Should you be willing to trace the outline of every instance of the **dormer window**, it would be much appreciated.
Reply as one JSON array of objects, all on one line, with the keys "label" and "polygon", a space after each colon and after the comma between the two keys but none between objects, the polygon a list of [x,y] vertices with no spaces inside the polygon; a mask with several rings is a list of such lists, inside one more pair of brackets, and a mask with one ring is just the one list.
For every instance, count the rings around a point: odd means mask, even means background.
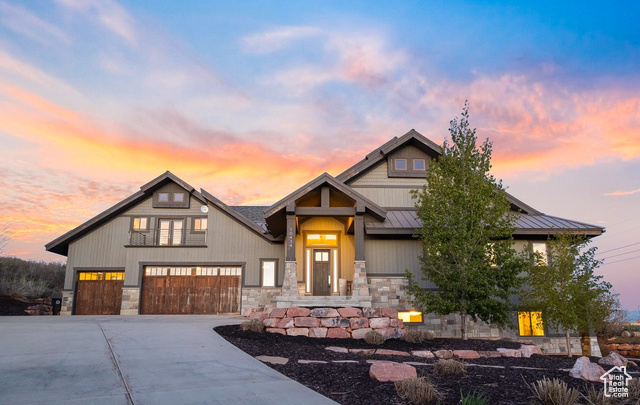
[{"label": "dormer window", "polygon": [[395,170],[407,170],[407,159],[394,159],[395,165]]},{"label": "dormer window", "polygon": [[425,159],[413,159],[413,170],[419,171],[423,171],[426,170],[425,161]]},{"label": "dormer window", "polygon": [[163,203],[168,203],[169,201],[169,193],[165,192],[160,192],[162,193],[158,193],[158,202]]},{"label": "dormer window", "polygon": [[173,202],[178,203],[183,203],[184,201],[184,193],[173,193]]},{"label": "dormer window", "polygon": [[165,190],[154,193],[153,198],[153,208],[189,208],[189,197],[187,193],[183,191],[163,191]]}]

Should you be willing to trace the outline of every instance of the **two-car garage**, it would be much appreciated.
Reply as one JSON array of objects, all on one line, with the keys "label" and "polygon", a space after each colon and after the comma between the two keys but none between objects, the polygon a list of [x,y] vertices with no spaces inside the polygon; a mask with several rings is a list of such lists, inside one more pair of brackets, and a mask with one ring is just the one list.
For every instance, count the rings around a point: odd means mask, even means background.
[{"label": "two-car garage", "polygon": [[[140,314],[205,314],[238,313],[240,309],[242,266],[146,266],[143,270],[143,276],[140,300]],[[95,272],[78,272],[74,314],[90,315],[120,314],[124,276],[124,272],[109,271]]]}]

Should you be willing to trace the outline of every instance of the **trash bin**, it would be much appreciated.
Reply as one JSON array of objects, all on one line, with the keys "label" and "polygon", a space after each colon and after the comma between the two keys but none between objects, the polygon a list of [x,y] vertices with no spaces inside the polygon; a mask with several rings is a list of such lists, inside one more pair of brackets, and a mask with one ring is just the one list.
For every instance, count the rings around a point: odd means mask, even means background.
[{"label": "trash bin", "polygon": [[52,313],[54,315],[59,315],[59,314],[61,310],[61,306],[62,298],[58,297],[53,297],[52,299],[51,297]]}]

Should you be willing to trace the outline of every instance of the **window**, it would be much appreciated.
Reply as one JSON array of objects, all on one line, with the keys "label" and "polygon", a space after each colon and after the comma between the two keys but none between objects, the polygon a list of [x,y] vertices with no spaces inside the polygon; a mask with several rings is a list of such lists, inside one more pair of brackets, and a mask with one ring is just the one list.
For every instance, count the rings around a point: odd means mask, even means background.
[{"label": "window", "polygon": [[394,162],[395,162],[394,164],[395,170],[407,170],[407,159],[395,159]]},{"label": "window", "polygon": [[207,218],[194,218],[193,227],[193,231],[196,231],[203,232],[207,230],[207,225],[208,221]]},{"label": "window", "polygon": [[158,202],[163,203],[168,203],[169,201],[169,193],[165,192],[160,192],[162,193],[158,193]]},{"label": "window", "polygon": [[532,248],[533,252],[536,257],[535,259],[537,263],[538,264],[546,266],[548,264],[547,247],[546,243],[544,242],[535,242],[533,243],[532,244]]},{"label": "window", "polygon": [[158,245],[164,246],[173,245],[182,245],[182,241],[184,220],[182,219],[158,219]]},{"label": "window", "polygon": [[133,230],[140,231],[144,231],[148,230],[148,218],[144,217],[135,217],[137,218],[133,218]]},{"label": "window", "polygon": [[413,170],[426,170],[425,161],[424,159],[413,159]]},{"label": "window", "polygon": [[276,287],[276,282],[277,260],[261,260],[261,264],[262,284],[263,287]]},{"label": "window", "polygon": [[178,203],[183,203],[184,201],[184,193],[173,193],[173,202]]},{"label": "window", "polygon": [[518,314],[519,330],[520,336],[544,336],[544,327],[542,317],[542,313],[539,311],[519,311]]},{"label": "window", "polygon": [[400,319],[405,323],[421,323],[422,321],[422,312],[418,311],[405,311],[403,312],[398,312],[398,319]]}]

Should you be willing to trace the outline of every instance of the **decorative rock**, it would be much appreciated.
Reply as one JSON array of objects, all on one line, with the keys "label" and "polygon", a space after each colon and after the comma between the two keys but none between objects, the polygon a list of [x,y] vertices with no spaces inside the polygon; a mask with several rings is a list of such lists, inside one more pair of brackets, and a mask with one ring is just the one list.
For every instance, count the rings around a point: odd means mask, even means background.
[{"label": "decorative rock", "polygon": [[326,328],[315,328],[315,327],[309,329],[309,337],[324,338],[328,335],[327,334],[328,329]]},{"label": "decorative rock", "polygon": [[268,317],[266,316],[268,315],[263,312],[253,312],[249,317],[249,319],[260,319],[258,320],[263,321]]},{"label": "decorative rock", "polygon": [[381,333],[386,339],[394,339],[401,338],[403,334],[403,333],[402,329],[398,328],[394,328],[388,327],[390,328],[378,329],[376,330]]},{"label": "decorative rock", "polygon": [[392,318],[391,317],[389,326],[396,328],[404,328],[404,325],[402,319]]},{"label": "decorative rock", "polygon": [[569,373],[570,377],[579,378],[589,381],[596,382],[604,382],[599,378],[606,372],[602,367],[595,363],[591,363],[590,359],[586,356],[582,356],[576,360],[576,362],[573,367]]},{"label": "decorative rock", "polygon": [[350,307],[346,307],[344,308],[340,308],[337,310],[340,316],[344,318],[358,317],[362,317],[362,311],[358,308]]},{"label": "decorative rock", "polygon": [[542,353],[540,347],[536,345],[528,345],[522,344],[519,349],[522,353],[522,357],[529,358],[534,354],[538,354],[541,355]]},{"label": "decorative rock", "polygon": [[478,354],[479,354],[481,358],[493,358],[502,357],[501,353],[500,353],[496,351],[479,351]]},{"label": "decorative rock", "polygon": [[405,364],[390,362],[384,362],[380,361],[372,364],[370,368],[369,375],[373,378],[381,382],[385,382],[390,381],[394,382],[410,378],[417,378],[417,373],[415,367]]},{"label": "decorative rock", "polygon": [[283,318],[278,323],[276,327],[286,329],[295,327],[294,326],[294,319],[292,318]]},{"label": "decorative rock", "polygon": [[633,346],[629,344],[621,344],[616,348],[620,351],[626,351],[633,350]]},{"label": "decorative rock", "polygon": [[268,318],[263,321],[265,327],[270,328],[276,328],[279,323],[282,320],[278,318]]},{"label": "decorative rock", "polygon": [[372,328],[385,328],[389,327],[389,321],[390,321],[388,317],[383,317],[385,318],[373,318],[369,320],[369,326]]},{"label": "decorative rock", "polygon": [[295,326],[298,327],[314,328],[319,326],[321,321],[317,318],[311,317],[296,317],[295,320]]},{"label": "decorative rock", "polygon": [[250,316],[254,309],[252,308],[245,308],[243,311],[243,316],[248,318]]},{"label": "decorative rock", "polygon": [[381,313],[380,309],[378,308],[365,307],[362,309],[363,315],[363,316],[368,318],[379,317]]},{"label": "decorative rock", "polygon": [[498,348],[496,351],[500,353],[502,357],[512,357],[517,358],[522,357],[522,351],[518,349],[514,349]]},{"label": "decorative rock", "polygon": [[353,360],[333,360],[332,363],[359,363],[359,361]]},{"label": "decorative rock", "polygon": [[278,333],[284,335],[286,335],[286,330],[281,328],[266,328],[266,331],[270,333]]},{"label": "decorative rock", "polygon": [[296,327],[287,329],[287,335],[292,336],[308,336],[309,334],[309,328],[294,328]]},{"label": "decorative rock", "polygon": [[453,357],[453,351],[449,350],[440,350],[433,352],[436,357],[442,359],[448,359]]},{"label": "decorative rock", "polygon": [[632,336],[631,332],[626,330],[621,333],[621,337],[626,338],[628,338]]},{"label": "decorative rock", "polygon": [[391,319],[397,319],[398,317],[398,311],[392,308],[388,307],[385,307],[380,309],[380,313],[382,317],[387,317]]},{"label": "decorative rock", "polygon": [[407,361],[402,363],[405,364],[413,366],[425,366],[430,365],[430,363],[416,362],[411,361]]},{"label": "decorative rock", "polygon": [[404,356],[410,356],[409,352],[402,351],[383,349],[377,349],[375,352],[376,355],[385,355]]},{"label": "decorative rock", "polygon": [[337,327],[341,327],[345,328],[350,327],[350,323],[349,319],[345,318],[321,318],[320,321],[320,325],[323,327],[332,328]]},{"label": "decorative rock", "polygon": [[287,364],[288,360],[287,358],[274,356],[257,356],[255,358],[263,362],[273,364],[278,364],[282,365]]},{"label": "decorative rock", "polygon": [[300,364],[327,364],[327,361],[315,360],[303,360],[302,359],[298,360],[299,365]]},{"label": "decorative rock", "polygon": [[287,317],[291,318],[300,317],[306,317],[310,315],[311,310],[307,308],[297,307],[289,307],[287,311]]},{"label": "decorative rock", "polygon": [[370,328],[364,328],[360,329],[352,330],[351,335],[352,338],[355,339],[364,339],[365,335],[373,329]]},{"label": "decorative rock", "polygon": [[317,317],[338,317],[339,315],[338,311],[336,309],[330,308],[316,308],[312,310],[311,311],[310,316]]},{"label": "decorative rock", "polygon": [[270,314],[271,319],[272,318],[284,318],[286,314],[287,310],[287,308],[273,308]]},{"label": "decorative rock", "polygon": [[327,338],[351,338],[351,334],[344,329],[342,328],[328,328]]},{"label": "decorative rock", "polygon": [[635,337],[640,337],[640,331],[634,331],[633,333],[632,331],[632,336]]},{"label": "decorative rock", "polygon": [[601,358],[598,360],[598,364],[605,366],[625,366],[628,364],[628,360],[623,356],[615,352],[610,352],[610,354],[605,357]]},{"label": "decorative rock", "polygon": [[349,352],[354,354],[367,355],[371,355],[375,353],[376,349],[349,349]]},{"label": "decorative rock", "polygon": [[346,348],[334,346],[330,346],[325,348],[325,350],[327,350],[339,353],[349,353],[349,350]]},{"label": "decorative rock", "polygon": [[453,350],[453,355],[462,359],[476,359],[480,358],[480,356],[476,351],[472,350]]},{"label": "decorative rock", "polygon": [[414,356],[425,358],[434,358],[435,356],[431,351],[425,350],[420,350],[418,351],[411,351],[411,354]]},{"label": "decorative rock", "polygon": [[361,317],[363,318],[350,318],[350,326],[352,330],[352,331],[358,329],[364,328],[368,328],[369,326],[369,322],[367,318]]}]

